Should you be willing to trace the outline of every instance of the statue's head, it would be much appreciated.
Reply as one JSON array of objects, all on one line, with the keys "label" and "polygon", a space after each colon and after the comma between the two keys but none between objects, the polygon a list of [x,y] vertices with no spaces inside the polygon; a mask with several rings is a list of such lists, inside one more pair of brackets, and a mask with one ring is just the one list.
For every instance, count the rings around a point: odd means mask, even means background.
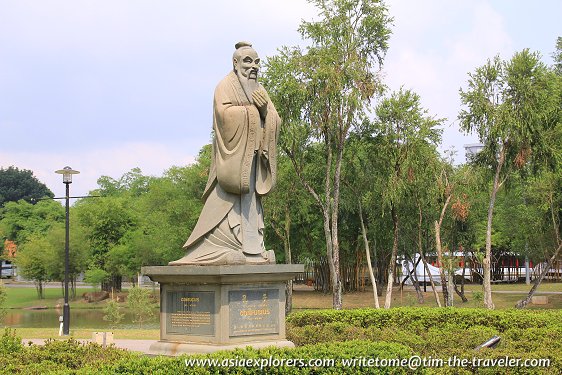
[{"label": "statue's head", "polygon": [[235,72],[240,78],[244,78],[250,80],[257,80],[259,69],[260,60],[256,51],[252,48],[252,44],[248,42],[238,42],[235,46],[235,51],[233,55],[233,68]]}]

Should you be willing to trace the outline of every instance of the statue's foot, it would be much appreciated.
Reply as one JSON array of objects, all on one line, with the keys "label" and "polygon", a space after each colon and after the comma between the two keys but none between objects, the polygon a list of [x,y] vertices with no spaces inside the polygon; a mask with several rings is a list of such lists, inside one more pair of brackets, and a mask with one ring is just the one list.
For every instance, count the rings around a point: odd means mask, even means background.
[{"label": "statue's foot", "polygon": [[265,258],[267,259],[269,264],[274,264],[276,263],[276,259],[275,254],[273,250],[268,250],[263,253]]},{"label": "statue's foot", "polygon": [[239,251],[235,251],[233,250],[226,255],[226,265],[239,265],[246,264],[246,257]]},{"label": "statue's foot", "polygon": [[270,264],[274,264],[276,263],[275,254],[273,250],[267,250],[269,251],[265,251],[260,254],[256,255],[247,255],[246,258],[247,264],[257,265]]}]

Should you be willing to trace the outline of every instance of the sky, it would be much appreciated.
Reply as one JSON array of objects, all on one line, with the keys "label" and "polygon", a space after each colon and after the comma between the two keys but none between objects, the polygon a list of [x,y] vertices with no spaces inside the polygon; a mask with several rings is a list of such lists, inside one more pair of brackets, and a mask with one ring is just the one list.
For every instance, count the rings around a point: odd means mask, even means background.
[{"label": "sky", "polygon": [[[251,41],[262,59],[274,55],[281,46],[305,45],[297,30],[302,20],[319,20],[317,9],[304,0],[189,1],[182,0],[0,0],[0,167],[14,166],[30,170],[58,196],[64,196],[62,177],[53,172],[68,165],[82,173],[74,177],[71,195],[84,195],[97,187],[97,180],[102,174],[116,179],[136,166],[146,175],[160,176],[172,166],[183,166],[193,162],[201,147],[209,142],[212,123],[212,99],[214,87],[232,68],[231,58],[235,43],[241,40]],[[543,0],[535,2],[512,0],[388,0],[389,14],[394,18],[388,52],[382,70],[385,84],[393,91],[403,87],[417,92],[430,115],[445,119],[443,149],[457,149],[456,163],[464,161],[464,144],[477,142],[476,136],[461,134],[456,119],[460,109],[459,89],[466,86],[468,73],[498,54],[504,59],[525,48],[540,52],[546,64],[551,65],[557,37],[561,35],[562,0]]]}]

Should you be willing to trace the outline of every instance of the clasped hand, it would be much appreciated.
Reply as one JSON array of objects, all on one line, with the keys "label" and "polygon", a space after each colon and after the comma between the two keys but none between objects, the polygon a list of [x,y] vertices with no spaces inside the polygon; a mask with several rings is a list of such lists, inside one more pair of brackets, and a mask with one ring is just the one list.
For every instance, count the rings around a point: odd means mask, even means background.
[{"label": "clasped hand", "polygon": [[258,109],[262,118],[265,118],[267,113],[267,106],[269,101],[269,97],[267,93],[264,89],[258,89],[252,93],[252,98],[254,102],[254,103]]}]

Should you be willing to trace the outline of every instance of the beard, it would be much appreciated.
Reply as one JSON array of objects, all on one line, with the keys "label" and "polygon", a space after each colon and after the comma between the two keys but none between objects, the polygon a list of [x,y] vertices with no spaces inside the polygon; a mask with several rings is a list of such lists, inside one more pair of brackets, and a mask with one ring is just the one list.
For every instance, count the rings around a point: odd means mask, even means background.
[{"label": "beard", "polygon": [[[253,103],[252,96],[253,92],[259,89],[259,84],[257,80],[257,74],[250,74],[249,72],[247,77],[246,77],[241,74],[240,70],[237,70],[236,74],[243,89],[250,103]],[[250,76],[254,77],[256,78],[250,78]]]}]

